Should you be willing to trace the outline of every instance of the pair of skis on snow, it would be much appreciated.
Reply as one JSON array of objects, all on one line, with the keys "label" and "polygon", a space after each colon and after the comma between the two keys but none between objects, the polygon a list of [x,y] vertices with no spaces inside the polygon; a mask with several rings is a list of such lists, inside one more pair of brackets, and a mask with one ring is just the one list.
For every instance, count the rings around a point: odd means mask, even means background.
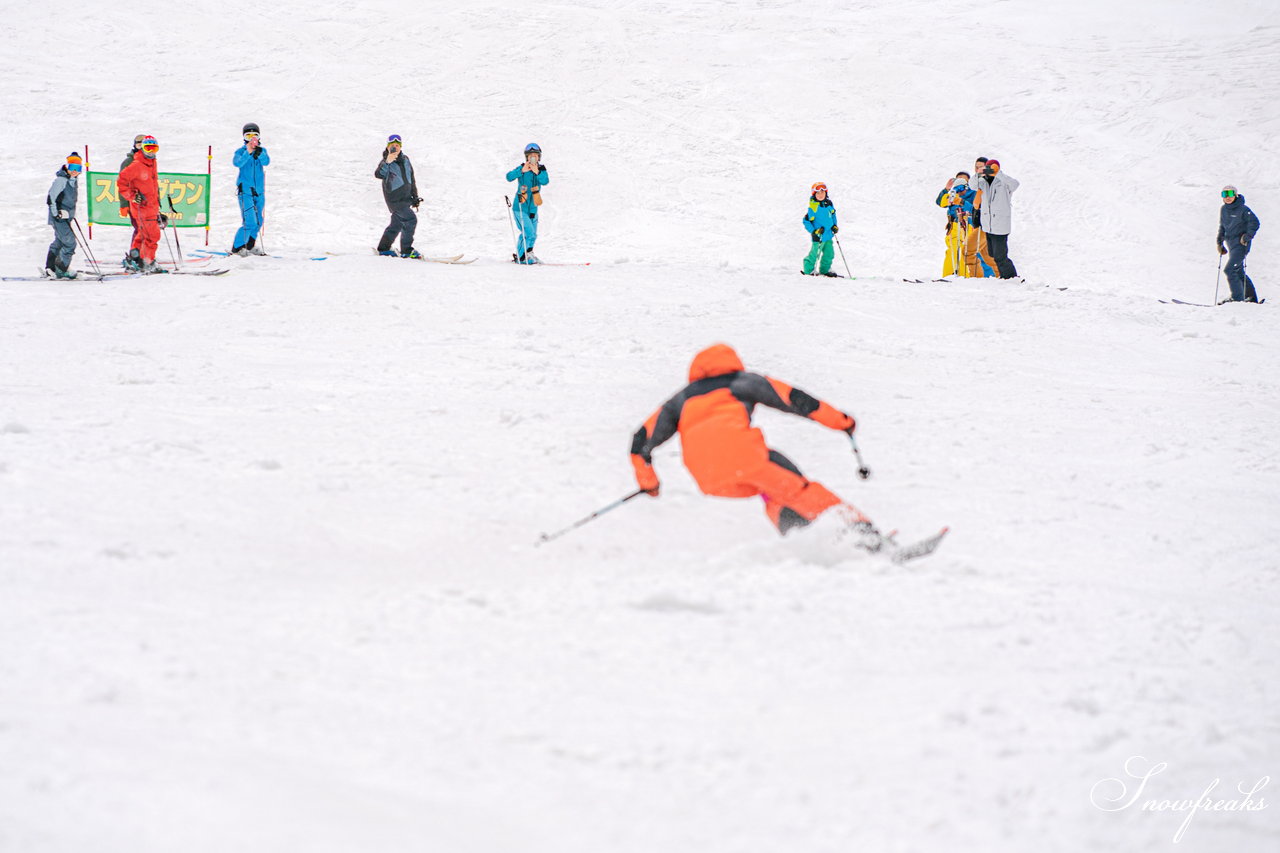
[{"label": "pair of skis on snow", "polygon": [[77,270],[77,276],[73,279],[57,278],[41,269],[38,275],[30,276],[10,276],[0,277],[4,281],[44,281],[61,283],[86,281],[101,282],[140,278],[152,275],[168,274],[177,275],[219,276],[229,273],[229,269],[201,270],[181,270],[159,269],[149,272],[123,270],[119,272],[96,272],[85,270]]}]

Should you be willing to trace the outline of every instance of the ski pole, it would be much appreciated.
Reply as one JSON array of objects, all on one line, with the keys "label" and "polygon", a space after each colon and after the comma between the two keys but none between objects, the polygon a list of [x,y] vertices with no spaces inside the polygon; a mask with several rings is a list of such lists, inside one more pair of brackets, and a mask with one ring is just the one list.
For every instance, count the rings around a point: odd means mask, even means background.
[{"label": "ski pole", "polygon": [[841,257],[846,269],[847,276],[851,279],[853,278],[841,245],[838,238],[832,236],[840,252]]},{"label": "ski pole", "polygon": [[509,212],[509,222],[513,243],[513,247],[518,247],[518,244],[516,240],[514,224],[514,215],[511,203],[508,196],[504,195],[504,199]]},{"label": "ski pole", "polygon": [[[178,260],[175,261],[176,265],[176,268],[180,268],[181,263],[180,259],[182,255],[180,243],[180,237],[177,231],[175,230],[173,237],[177,246]],[[170,195],[166,195],[166,199],[169,205],[174,220],[176,221],[177,215]]]},{"label": "ski pole", "polygon": [[1213,302],[1215,306],[1218,304],[1218,297],[1220,285],[1220,281],[1222,270],[1223,255],[1220,252],[1217,278],[1215,284],[1215,294]]},{"label": "ski pole", "polygon": [[165,236],[166,245],[169,250],[176,270],[178,269],[179,263],[177,258],[174,253],[173,244],[168,235],[168,228],[164,226],[167,224],[161,220],[160,215],[158,215],[156,220],[159,225],[161,225],[161,230],[164,232]]},{"label": "ski pole", "polygon": [[859,466],[858,471],[860,478],[864,480],[869,479],[871,475],[871,470],[864,464],[854,433],[850,432],[848,434],[850,439],[853,452],[857,460]]},{"label": "ski pole", "polygon": [[647,493],[642,489],[637,489],[636,491],[596,511],[561,530],[551,534],[543,533],[535,546],[558,538],[617,508],[642,494]]},{"label": "ski pole", "polygon": [[88,240],[85,238],[83,230],[79,224],[77,219],[73,217],[71,221],[79,235],[87,257],[94,268],[95,274],[101,275],[102,271],[88,244]]}]

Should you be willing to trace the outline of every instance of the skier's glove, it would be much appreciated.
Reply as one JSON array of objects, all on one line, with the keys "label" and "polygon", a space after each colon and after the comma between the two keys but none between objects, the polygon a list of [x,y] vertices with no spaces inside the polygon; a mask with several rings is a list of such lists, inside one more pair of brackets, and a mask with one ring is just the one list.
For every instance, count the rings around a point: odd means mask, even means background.
[{"label": "skier's glove", "polygon": [[1249,239],[1248,235],[1241,235],[1240,240],[1240,245],[1247,247],[1249,246]]},{"label": "skier's glove", "polygon": [[1218,250],[1220,255],[1227,255],[1227,250],[1225,245],[1220,243],[1218,246]]},{"label": "skier's glove", "polygon": [[838,229],[839,230],[837,225],[833,225],[833,226],[831,230],[833,234],[833,235],[838,233]]},{"label": "skier's glove", "polygon": [[66,220],[70,219],[70,214],[68,211],[59,209],[56,214],[56,218],[62,220]]},{"label": "skier's glove", "polygon": [[168,226],[169,219],[167,215],[161,213],[158,217],[160,223],[160,227],[164,228]]},{"label": "skier's glove", "polygon": [[641,490],[653,497],[658,497],[660,490],[660,483],[654,468],[638,455],[633,455],[632,460],[637,482]]},{"label": "skier's glove", "polygon": [[252,157],[255,159],[259,158],[262,150],[261,147],[254,147],[252,150]]},{"label": "skier's glove", "polygon": [[416,210],[422,202],[424,200],[420,197],[414,197],[412,203],[412,207]]},{"label": "skier's glove", "polygon": [[843,429],[848,435],[852,436],[856,429],[856,421],[853,416],[846,414],[844,415],[848,420],[848,426]]},{"label": "skier's glove", "polygon": [[815,231],[811,232],[811,236],[812,242],[816,243],[820,242],[820,237],[819,232]]},{"label": "skier's glove", "polygon": [[145,195],[140,192],[136,192],[133,201],[135,204],[142,205],[146,204],[146,199]]},{"label": "skier's glove", "polygon": [[820,238],[825,232],[825,227],[819,227],[814,232],[815,236]]}]

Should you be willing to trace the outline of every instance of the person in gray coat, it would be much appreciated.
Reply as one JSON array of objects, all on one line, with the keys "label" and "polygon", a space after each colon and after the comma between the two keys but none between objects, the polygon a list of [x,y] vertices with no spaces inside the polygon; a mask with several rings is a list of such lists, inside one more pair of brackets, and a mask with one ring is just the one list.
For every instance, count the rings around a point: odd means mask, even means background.
[{"label": "person in gray coat", "polygon": [[988,160],[980,176],[974,183],[972,188],[978,191],[979,195],[974,204],[981,207],[981,230],[986,236],[988,250],[996,263],[999,277],[1005,279],[1018,277],[1018,273],[1008,254],[1008,237],[1011,231],[1012,215],[1011,197],[1021,184],[1015,179],[1002,173],[999,160]]},{"label": "person in gray coat", "polygon": [[83,160],[77,152],[72,152],[67,158],[66,163],[58,171],[47,195],[48,223],[54,227],[54,239],[49,248],[45,264],[46,274],[59,279],[73,279],[77,277],[75,272],[69,269],[77,244],[70,222],[75,216],[78,199],[78,181],[83,165]]}]

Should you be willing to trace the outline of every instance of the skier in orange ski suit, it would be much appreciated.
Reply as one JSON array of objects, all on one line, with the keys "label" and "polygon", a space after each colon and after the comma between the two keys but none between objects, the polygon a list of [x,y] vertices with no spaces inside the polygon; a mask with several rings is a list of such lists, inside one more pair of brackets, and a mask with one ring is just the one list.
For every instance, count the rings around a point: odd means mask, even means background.
[{"label": "skier in orange ski suit", "polygon": [[846,523],[864,531],[875,532],[867,517],[819,483],[805,478],[794,463],[782,454],[768,447],[760,430],[750,425],[753,408],[758,404],[805,417],[830,428],[852,434],[856,426],[855,418],[777,379],[746,371],[737,353],[726,344],[716,344],[697,354],[690,367],[689,384],[650,416],[632,438],[631,458],[639,487],[656,497],[661,486],[652,464],[652,451],[680,432],[684,462],[703,493],[714,496],[740,498],[762,495],[767,515],[781,533],[805,526],[831,507],[843,506]]}]

